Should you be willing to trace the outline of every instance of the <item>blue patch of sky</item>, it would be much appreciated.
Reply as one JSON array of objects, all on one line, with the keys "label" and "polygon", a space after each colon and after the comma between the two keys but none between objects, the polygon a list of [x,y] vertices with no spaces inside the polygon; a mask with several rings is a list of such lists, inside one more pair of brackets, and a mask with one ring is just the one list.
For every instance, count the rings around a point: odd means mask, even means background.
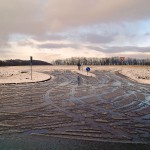
[{"label": "blue patch of sky", "polygon": [[9,35],[9,41],[16,42],[23,40],[27,40],[33,37],[34,36],[22,34],[16,33],[18,34],[13,34]]},{"label": "blue patch of sky", "polygon": [[69,35],[73,35],[78,34],[79,36],[85,34],[90,34],[107,35],[114,35],[119,34],[132,36],[133,35],[144,35],[146,33],[150,33],[150,20],[140,20],[142,21],[128,22],[112,23],[101,23],[93,25],[82,26],[70,29],[71,30],[65,31],[65,34]]}]

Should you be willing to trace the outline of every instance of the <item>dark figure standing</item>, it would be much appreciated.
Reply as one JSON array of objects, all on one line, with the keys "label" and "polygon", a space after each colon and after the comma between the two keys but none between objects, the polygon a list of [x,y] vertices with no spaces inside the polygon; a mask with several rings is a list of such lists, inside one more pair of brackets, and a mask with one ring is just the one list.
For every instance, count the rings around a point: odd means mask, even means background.
[{"label": "dark figure standing", "polygon": [[80,60],[79,62],[78,60],[77,67],[78,65],[78,70],[80,70],[81,66]]}]

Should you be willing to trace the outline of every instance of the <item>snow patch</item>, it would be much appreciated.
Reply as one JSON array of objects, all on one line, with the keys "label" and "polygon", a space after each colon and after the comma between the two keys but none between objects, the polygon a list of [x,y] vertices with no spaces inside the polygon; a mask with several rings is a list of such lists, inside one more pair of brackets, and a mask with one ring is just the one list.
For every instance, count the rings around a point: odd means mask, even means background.
[{"label": "snow patch", "polygon": [[138,82],[146,84],[150,84],[150,69],[142,68],[124,68],[120,71],[118,72]]},{"label": "snow patch", "polygon": [[32,72],[32,81],[31,78],[31,73],[28,71],[12,71],[8,70],[10,71],[3,70],[5,71],[1,71],[0,74],[0,83],[20,83],[33,82],[42,81],[50,79],[50,76],[46,74],[36,72]]}]

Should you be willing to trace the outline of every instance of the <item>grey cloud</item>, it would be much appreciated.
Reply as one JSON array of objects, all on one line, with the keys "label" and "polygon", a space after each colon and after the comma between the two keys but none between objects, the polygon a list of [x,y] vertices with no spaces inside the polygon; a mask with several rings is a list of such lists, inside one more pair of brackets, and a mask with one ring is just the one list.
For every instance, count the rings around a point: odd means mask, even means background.
[{"label": "grey cloud", "polygon": [[104,49],[96,46],[86,46],[86,48],[91,49],[98,51],[104,52]]},{"label": "grey cloud", "polygon": [[10,43],[7,42],[8,39],[0,39],[0,54],[2,49],[3,50],[5,48],[10,48],[11,47]]},{"label": "grey cloud", "polygon": [[75,48],[75,49],[79,48],[79,45],[73,44],[60,44],[50,43],[48,44],[44,44],[38,45],[38,49],[39,48],[43,49],[41,48],[54,49],[65,48],[72,47],[70,48]]},{"label": "grey cloud", "polygon": [[36,46],[33,42],[26,40],[24,41],[19,41],[17,44],[20,46],[25,46],[36,47]]},{"label": "grey cloud", "polygon": [[56,34],[46,35],[45,34],[40,36],[35,36],[34,39],[38,41],[48,41],[46,40],[51,41],[59,41],[67,39],[67,37],[60,35]]},{"label": "grey cloud", "polygon": [[0,52],[0,54],[10,53],[11,51],[7,49],[1,49]]},{"label": "grey cloud", "polygon": [[[48,3],[45,14],[50,21],[51,21],[50,25],[51,29],[56,30],[57,30],[71,26],[82,25],[94,23],[99,22],[107,22],[126,21],[130,21],[141,20],[150,18],[150,11],[149,7],[150,5],[150,1],[148,0],[113,0],[109,1],[105,0],[76,0],[77,1],[65,0],[62,1],[58,0],[52,0],[48,2]],[[60,8],[61,6],[61,9],[57,9]]]},{"label": "grey cloud", "polygon": [[114,47],[108,48],[108,51],[115,52],[150,52],[150,47],[142,47],[130,46],[126,46],[124,47]]},{"label": "grey cloud", "polygon": [[110,1],[104,0],[56,0],[43,1],[31,0],[33,1],[27,0],[14,0],[11,4],[10,0],[1,1],[0,10],[0,27],[2,32],[3,30],[6,34],[19,33],[35,35],[40,35],[49,31],[54,32],[66,29],[68,29],[68,27],[84,25],[97,23],[123,21],[130,21],[148,19],[150,18],[150,10],[149,8],[150,4],[150,0],[112,0]]},{"label": "grey cloud", "polygon": [[18,33],[20,34],[39,35],[47,31],[46,24],[39,19],[40,10],[40,6],[37,0],[31,0],[33,1],[25,0],[13,0],[13,2],[8,1],[10,0],[4,0],[6,1],[1,1],[0,8],[0,29],[1,27],[0,34],[2,36],[8,36],[12,34]]},{"label": "grey cloud", "polygon": [[150,36],[150,33],[148,32],[145,33],[146,36]]},{"label": "grey cloud", "polygon": [[[109,43],[113,41],[113,37],[109,36],[104,36],[96,34],[88,34],[87,36],[86,34],[85,41],[92,43]],[[84,38],[84,37],[83,36],[83,38]]]},{"label": "grey cloud", "polygon": [[139,47],[137,48],[139,52],[149,52],[150,54],[150,47]]},{"label": "grey cloud", "polygon": [[7,41],[7,39],[3,40],[0,39],[0,51],[1,53],[1,49],[11,47],[11,46]]},{"label": "grey cloud", "polygon": [[150,52],[150,47],[138,47],[132,46],[118,47],[110,47],[102,48],[94,46],[86,46],[87,48],[92,49],[98,51],[100,51],[106,53],[113,53],[128,52],[144,52],[142,53],[146,52]]},{"label": "grey cloud", "polygon": [[10,47],[10,44],[7,42],[8,40],[10,38],[3,33],[1,33],[0,36],[0,48]]}]

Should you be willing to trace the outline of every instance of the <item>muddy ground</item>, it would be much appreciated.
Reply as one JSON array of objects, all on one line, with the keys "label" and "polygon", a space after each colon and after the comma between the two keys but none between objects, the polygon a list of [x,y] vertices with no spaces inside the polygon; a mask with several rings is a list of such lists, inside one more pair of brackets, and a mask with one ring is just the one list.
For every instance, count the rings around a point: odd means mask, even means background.
[{"label": "muddy ground", "polygon": [[101,141],[119,143],[135,143],[150,144],[150,86],[134,82],[124,77],[109,71],[98,71],[98,70],[91,72],[96,75],[96,78],[83,76],[68,70],[59,71],[55,70],[53,71],[45,71],[44,73],[52,75],[56,78],[44,82],[20,84],[0,84],[0,136],[9,138],[10,137],[21,138],[26,137],[35,137],[46,138],[46,139],[54,137],[56,138],[75,139],[87,141]]}]

